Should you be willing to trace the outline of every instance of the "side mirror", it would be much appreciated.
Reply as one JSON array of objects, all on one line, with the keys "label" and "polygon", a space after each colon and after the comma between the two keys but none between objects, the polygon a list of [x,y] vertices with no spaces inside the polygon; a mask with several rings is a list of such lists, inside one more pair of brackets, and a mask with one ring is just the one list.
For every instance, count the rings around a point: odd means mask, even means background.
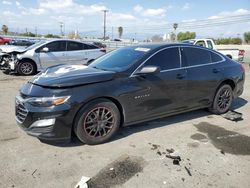
[{"label": "side mirror", "polygon": [[49,52],[49,48],[48,47],[44,47],[41,51],[42,52],[46,52],[44,53]]},{"label": "side mirror", "polygon": [[137,72],[136,71],[136,75],[143,75],[152,74],[156,74],[160,72],[160,67],[156,66],[146,66],[144,67],[140,70]]}]

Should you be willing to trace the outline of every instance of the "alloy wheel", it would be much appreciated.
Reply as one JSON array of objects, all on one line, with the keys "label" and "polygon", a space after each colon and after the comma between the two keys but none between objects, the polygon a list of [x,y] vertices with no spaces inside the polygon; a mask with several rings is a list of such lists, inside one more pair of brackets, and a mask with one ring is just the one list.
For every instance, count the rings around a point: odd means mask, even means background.
[{"label": "alloy wheel", "polygon": [[219,94],[217,103],[219,110],[223,111],[224,110],[229,108],[231,104],[232,99],[232,95],[230,89],[226,88],[225,88],[221,90]]},{"label": "alloy wheel", "polygon": [[28,62],[25,62],[21,64],[20,67],[21,72],[25,75],[28,75],[32,73],[33,71],[33,65],[32,64]]},{"label": "alloy wheel", "polygon": [[109,133],[112,129],[114,126],[115,120],[115,116],[112,111],[109,108],[105,107],[97,107],[88,112],[88,113],[85,118],[83,123],[83,127],[86,133],[91,137],[103,137],[109,134]]}]

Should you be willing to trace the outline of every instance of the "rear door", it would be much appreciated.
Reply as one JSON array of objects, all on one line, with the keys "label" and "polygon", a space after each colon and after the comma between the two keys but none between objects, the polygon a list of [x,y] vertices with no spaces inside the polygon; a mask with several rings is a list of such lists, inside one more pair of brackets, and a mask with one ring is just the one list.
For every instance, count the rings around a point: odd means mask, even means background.
[{"label": "rear door", "polygon": [[[37,49],[36,52],[39,57],[42,68],[45,68],[59,64],[63,64],[67,63],[66,48],[66,41],[55,41],[48,43]],[[48,52],[44,52],[43,49],[43,48],[47,47],[48,48]]]},{"label": "rear door", "polygon": [[223,77],[222,71],[223,69],[223,65],[221,62],[223,61],[223,57],[209,50],[203,48],[195,47],[182,47],[181,52],[182,62],[183,66],[187,67],[187,88],[188,86],[187,95],[187,99],[190,108],[194,108],[198,107],[207,106],[212,102],[214,93],[218,84]]},{"label": "rear door", "polygon": [[[179,50],[178,46],[173,48],[168,48],[161,51],[156,54],[148,60],[145,63],[141,68],[145,66],[152,65],[158,66],[161,68],[161,72],[157,74],[151,74],[143,76],[134,76],[137,74],[129,78],[129,85],[137,90],[130,93],[127,99],[127,104],[132,105],[125,108],[130,109],[127,116],[132,121],[143,118],[147,119],[156,116],[162,115],[180,110],[186,109],[186,91],[187,87],[186,76],[186,70],[181,68]],[[143,117],[136,116],[137,112],[141,113]]]},{"label": "rear door", "polygon": [[80,42],[72,41],[67,41],[67,63],[70,64],[86,64],[88,60],[88,57],[87,57],[85,52],[86,48],[84,44]]}]

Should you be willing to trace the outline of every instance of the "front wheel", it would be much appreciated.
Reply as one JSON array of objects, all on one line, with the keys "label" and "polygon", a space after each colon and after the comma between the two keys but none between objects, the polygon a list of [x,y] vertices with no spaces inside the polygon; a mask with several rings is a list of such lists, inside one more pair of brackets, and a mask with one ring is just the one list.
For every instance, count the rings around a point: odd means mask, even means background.
[{"label": "front wheel", "polygon": [[100,144],[105,142],[109,140],[115,135],[119,128],[120,124],[120,113],[116,105],[110,101],[108,100],[103,99],[99,99],[92,102],[88,104],[82,109],[81,109],[76,118],[74,129],[75,133],[81,142],[91,145]]},{"label": "front wheel", "polygon": [[226,113],[229,109],[232,103],[233,99],[233,94],[232,87],[230,85],[226,84],[224,85],[223,85],[217,90],[213,103],[212,107],[209,110],[214,113],[217,114],[221,114]]},{"label": "front wheel", "polygon": [[23,62],[22,62],[18,65],[17,70],[17,72],[21,75],[26,75],[24,76],[32,75],[36,72],[34,63],[33,63],[29,61],[25,61]]}]

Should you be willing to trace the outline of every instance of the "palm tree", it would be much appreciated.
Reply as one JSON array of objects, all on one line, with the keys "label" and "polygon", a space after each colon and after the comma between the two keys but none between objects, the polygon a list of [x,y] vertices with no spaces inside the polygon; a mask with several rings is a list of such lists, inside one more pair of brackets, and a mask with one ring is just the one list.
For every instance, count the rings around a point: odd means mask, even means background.
[{"label": "palm tree", "polygon": [[123,33],[123,27],[119,26],[121,27],[118,27],[119,38],[121,38]]},{"label": "palm tree", "polygon": [[6,25],[2,25],[2,30],[5,35],[7,35],[8,31],[8,26]]}]

